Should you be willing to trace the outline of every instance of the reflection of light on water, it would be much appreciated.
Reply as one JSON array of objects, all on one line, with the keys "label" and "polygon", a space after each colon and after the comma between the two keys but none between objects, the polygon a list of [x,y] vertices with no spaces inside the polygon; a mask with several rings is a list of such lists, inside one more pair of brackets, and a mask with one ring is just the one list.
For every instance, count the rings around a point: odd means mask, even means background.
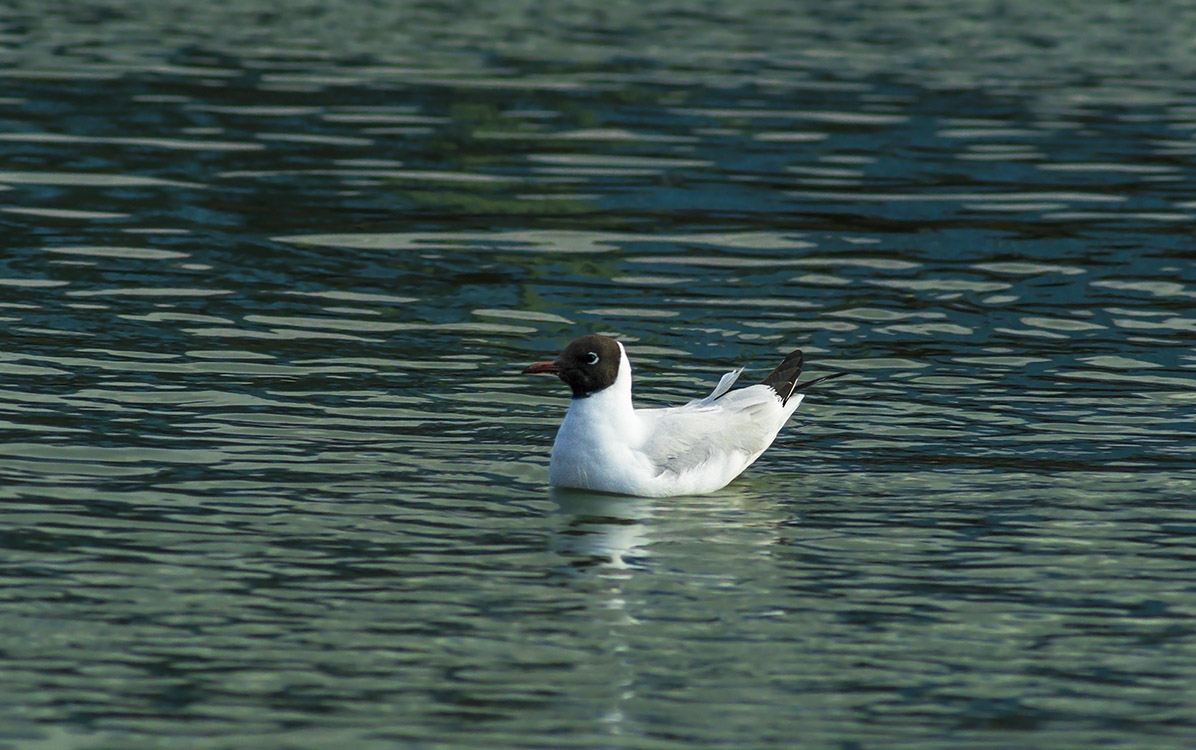
[{"label": "reflection of light on water", "polygon": [[622,569],[639,567],[627,559],[642,556],[651,539],[645,521],[652,515],[646,498],[610,495],[571,489],[553,488],[550,495],[557,504],[563,518],[562,528],[557,536],[558,551],[575,558],[584,565],[595,564]]},{"label": "reflection of light on water", "polygon": [[636,666],[628,660],[629,649],[626,628],[641,624],[628,611],[628,602],[623,590],[624,583],[640,566],[628,561],[629,557],[642,554],[650,540],[644,520],[650,515],[645,498],[617,496],[572,489],[552,488],[549,496],[557,504],[560,522],[552,539],[553,549],[578,569],[619,572],[605,577],[605,584],[595,593],[594,609],[610,612],[614,617],[601,619],[607,623],[602,652],[613,668],[613,681],[606,699],[607,706],[597,719],[610,735],[622,735],[627,718],[624,705],[635,698]]},{"label": "reflection of light on water", "polygon": [[561,522],[553,543],[557,552],[570,558],[576,566],[615,574],[604,577],[608,584],[601,589],[602,601],[595,601],[595,606],[613,613],[608,622],[604,652],[614,665],[616,678],[610,686],[609,705],[598,720],[611,735],[622,735],[628,718],[624,706],[636,698],[637,665],[628,638],[629,629],[639,627],[641,623],[631,614],[623,586],[638,572],[646,568],[634,559],[644,557],[652,539],[648,528],[653,515],[649,498],[612,495],[572,489],[551,488],[551,498],[558,506]]},{"label": "reflection of light on water", "polygon": [[[645,707],[657,699],[653,694],[661,652],[673,653],[675,646],[660,642],[661,627],[669,628],[673,617],[707,619],[708,612],[678,611],[662,608],[658,596],[667,591],[687,601],[695,591],[716,592],[724,604],[745,578],[743,570],[705,562],[717,560],[720,550],[733,549],[756,560],[768,560],[777,540],[776,521],[789,513],[777,510],[775,499],[792,491],[786,479],[769,489],[767,478],[758,477],[736,483],[712,495],[665,498],[644,498],[556,488],[549,490],[557,511],[550,545],[571,569],[570,589],[584,594],[586,613],[596,645],[586,656],[604,675],[596,722],[610,738],[635,735],[645,717]],[[778,611],[770,608],[765,616],[778,617]],[[678,560],[689,561],[680,568],[674,567]]]}]

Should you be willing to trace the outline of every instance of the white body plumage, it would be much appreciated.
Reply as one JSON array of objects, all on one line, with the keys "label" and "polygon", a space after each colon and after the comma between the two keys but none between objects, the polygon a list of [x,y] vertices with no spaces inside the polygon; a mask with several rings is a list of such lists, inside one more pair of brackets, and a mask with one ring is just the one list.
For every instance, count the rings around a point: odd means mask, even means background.
[{"label": "white body plumage", "polygon": [[729,390],[742,370],[727,373],[709,396],[677,407],[638,409],[632,407],[632,369],[622,344],[618,344],[620,354],[617,375],[609,386],[584,397],[574,398],[554,440],[548,476],[551,485],[641,496],[667,496],[708,493],[724,487],[747,468],[765,451],[802,401],[802,394],[794,393],[785,401],[770,385],[758,384],[734,391]]}]

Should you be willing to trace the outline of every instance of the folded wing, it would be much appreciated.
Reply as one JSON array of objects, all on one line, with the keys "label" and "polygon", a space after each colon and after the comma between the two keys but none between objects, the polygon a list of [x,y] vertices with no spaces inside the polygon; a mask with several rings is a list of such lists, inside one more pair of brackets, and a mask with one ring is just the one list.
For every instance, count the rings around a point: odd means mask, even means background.
[{"label": "folded wing", "polygon": [[718,383],[709,395],[701,399],[696,399],[686,404],[685,407],[698,406],[708,406],[728,392],[745,369],[741,367],[723,375]]},{"label": "folded wing", "polygon": [[647,439],[640,449],[660,473],[683,474],[694,471],[729,472],[736,474],[748,465],[771,444],[780,428],[800,402],[800,395],[785,405],[772,387],[760,384],[727,393],[741,371],[726,374],[710,396],[678,407],[640,410],[641,417],[650,422]]}]

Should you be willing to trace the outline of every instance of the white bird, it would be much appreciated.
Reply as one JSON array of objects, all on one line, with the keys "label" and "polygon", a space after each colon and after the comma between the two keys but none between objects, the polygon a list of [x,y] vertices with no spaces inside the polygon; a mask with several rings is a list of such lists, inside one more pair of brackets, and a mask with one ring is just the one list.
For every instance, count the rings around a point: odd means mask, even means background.
[{"label": "white bird", "polygon": [[574,340],[556,360],[532,363],[522,373],[555,373],[572,389],[572,401],[553,443],[549,468],[550,485],[621,494],[659,497],[708,493],[722,488],[739,475],[767,449],[803,399],[802,389],[847,373],[837,373],[797,385],[803,362],[802,351],[795,350],[761,383],[731,391],[743,368],[726,373],[708,396],[674,407],[637,409],[632,406],[632,369],[623,344],[604,335],[589,335]]}]

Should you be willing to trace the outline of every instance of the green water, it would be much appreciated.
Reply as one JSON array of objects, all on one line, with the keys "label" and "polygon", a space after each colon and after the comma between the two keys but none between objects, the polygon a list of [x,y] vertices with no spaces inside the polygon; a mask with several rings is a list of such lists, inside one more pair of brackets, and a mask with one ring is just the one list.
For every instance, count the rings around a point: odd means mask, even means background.
[{"label": "green water", "polygon": [[[1189,541],[1196,526],[1196,276],[1191,249],[1196,15],[1183,4],[942,3],[638,4],[126,3],[113,0],[55,7],[16,1],[0,12],[0,504],[0,746],[27,748],[625,747],[630,748],[1189,748],[1196,737],[1196,595]],[[517,373],[592,330],[617,335],[629,348],[640,404],[678,403],[704,392],[734,365],[760,378],[791,348],[804,349],[809,373],[851,373],[810,396],[776,443],[740,480],[713,496],[639,500],[548,489],[547,452],[568,400],[562,384]]]}]

